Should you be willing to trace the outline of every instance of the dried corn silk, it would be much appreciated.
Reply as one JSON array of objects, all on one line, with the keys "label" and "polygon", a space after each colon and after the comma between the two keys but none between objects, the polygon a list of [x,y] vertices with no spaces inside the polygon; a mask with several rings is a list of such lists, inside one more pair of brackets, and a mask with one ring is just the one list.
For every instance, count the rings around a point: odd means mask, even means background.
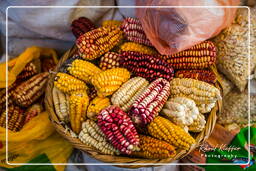
[{"label": "dried corn silk", "polygon": [[[219,70],[225,74],[228,78],[230,80],[238,87],[240,91],[244,90],[247,84],[247,79],[252,71],[256,64],[256,48],[251,48],[250,51],[251,52],[250,73],[248,73],[248,66],[249,68],[248,59],[248,39],[249,35],[248,26],[248,9],[237,9],[237,16],[235,20],[230,27],[227,28],[213,40],[217,47],[218,51],[217,66]],[[256,15],[251,15],[251,33],[250,40],[251,40],[250,44],[255,46],[256,42]],[[256,8],[250,10],[252,14],[256,13]]]}]

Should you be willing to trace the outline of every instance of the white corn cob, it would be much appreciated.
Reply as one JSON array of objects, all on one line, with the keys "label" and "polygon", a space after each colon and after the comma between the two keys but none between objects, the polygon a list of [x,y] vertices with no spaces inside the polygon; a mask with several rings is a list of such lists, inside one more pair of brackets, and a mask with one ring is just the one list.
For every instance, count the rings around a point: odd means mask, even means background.
[{"label": "white corn cob", "polygon": [[114,93],[111,99],[112,104],[119,106],[119,107],[125,111],[128,111],[133,103],[144,90],[148,85],[149,83],[147,80],[141,77],[135,77],[129,80],[120,87],[118,91]]}]

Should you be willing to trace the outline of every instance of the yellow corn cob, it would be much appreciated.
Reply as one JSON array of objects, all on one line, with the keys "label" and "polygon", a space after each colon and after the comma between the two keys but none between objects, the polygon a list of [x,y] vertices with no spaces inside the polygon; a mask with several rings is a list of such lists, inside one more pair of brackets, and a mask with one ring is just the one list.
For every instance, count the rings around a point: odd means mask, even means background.
[{"label": "yellow corn cob", "polygon": [[94,148],[98,150],[103,154],[114,155],[114,154],[118,155],[119,153],[120,152],[116,149],[110,144],[107,141],[104,134],[102,132],[96,123],[89,119],[82,123],[82,129],[80,133],[79,134],[79,139],[84,143],[89,146]]},{"label": "yellow corn cob", "polygon": [[204,115],[200,114],[198,116],[190,126],[189,124],[188,130],[192,132],[201,132],[205,127],[206,121]]},{"label": "yellow corn cob", "polygon": [[163,140],[178,148],[189,150],[190,148],[195,142],[194,138],[188,133],[186,132],[180,127],[174,124],[170,121],[169,120],[159,116],[157,116],[147,127],[149,134],[154,137],[158,139]]},{"label": "yellow corn cob", "polygon": [[125,111],[128,111],[133,103],[139,96],[144,90],[148,85],[149,83],[147,80],[141,77],[135,77],[129,80],[120,87],[117,92],[114,93],[111,99],[112,104],[119,106],[119,107]]},{"label": "yellow corn cob", "polygon": [[103,70],[111,69],[114,68],[118,68],[119,66],[120,55],[118,53],[114,52],[108,52],[104,54],[105,55],[101,57],[99,67]]},{"label": "yellow corn cob", "polygon": [[221,99],[220,90],[215,87],[205,82],[189,78],[175,78],[170,82],[171,86],[171,97],[177,97],[177,96],[190,98],[190,99],[194,100],[197,105],[198,108],[200,113],[205,113],[210,112],[213,107],[215,106],[215,102],[220,99]]},{"label": "yellow corn cob", "polygon": [[54,84],[57,88],[65,93],[69,93],[69,94],[74,91],[84,90],[85,92],[87,89],[87,88],[86,84],[82,81],[70,75],[63,73],[57,73],[57,74],[55,78]]},{"label": "yellow corn cob", "polygon": [[140,151],[135,151],[130,154],[136,157],[139,157],[153,159],[160,159],[171,158],[175,156],[176,154],[175,148],[171,145],[164,141],[159,140],[148,136],[141,135],[139,136],[140,140],[140,146],[139,144]]},{"label": "yellow corn cob", "polygon": [[81,131],[81,127],[82,123],[86,118],[86,116],[87,108],[89,104],[89,98],[86,92],[80,91],[76,92],[73,92],[70,96],[69,100],[69,104],[70,110],[69,108],[70,114],[70,121],[72,130],[77,134]]},{"label": "yellow corn cob", "polygon": [[53,101],[56,113],[60,120],[61,121],[63,121],[67,123],[69,119],[69,110],[68,95],[63,93],[63,92],[59,90],[54,86],[53,89]]},{"label": "yellow corn cob", "polygon": [[87,117],[93,120],[96,120],[96,116],[98,115],[101,110],[109,106],[110,105],[110,101],[109,98],[105,97],[98,97],[94,98],[90,103],[87,111]]},{"label": "yellow corn cob", "polygon": [[140,52],[140,53],[152,55],[157,54],[157,53],[158,52],[153,49],[144,45],[138,43],[132,42],[127,42],[125,43],[120,46],[120,50],[123,51],[133,51]]},{"label": "yellow corn cob", "polygon": [[103,20],[102,26],[105,27],[113,26],[120,27],[122,25],[122,21],[116,20],[105,20],[104,22]]},{"label": "yellow corn cob", "polygon": [[112,69],[106,70],[100,73],[93,76],[91,80],[91,82],[95,87],[97,91],[97,93],[99,97],[103,97],[111,95],[125,82],[130,78],[130,74],[129,71],[123,68],[114,68]]},{"label": "yellow corn cob", "polygon": [[90,62],[79,59],[77,59],[73,61],[67,69],[70,74],[77,78],[86,82],[89,82],[92,76],[101,72],[101,68],[100,70],[98,67],[91,63]]}]

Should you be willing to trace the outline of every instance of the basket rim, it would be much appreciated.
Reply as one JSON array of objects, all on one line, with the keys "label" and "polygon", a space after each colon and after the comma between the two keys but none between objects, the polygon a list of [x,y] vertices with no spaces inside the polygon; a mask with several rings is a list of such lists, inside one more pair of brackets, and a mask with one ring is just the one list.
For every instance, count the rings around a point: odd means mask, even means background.
[{"label": "basket rim", "polygon": [[[50,76],[47,84],[46,91],[45,99],[44,100],[46,109],[49,115],[49,119],[55,128],[58,133],[60,134],[67,140],[76,148],[86,153],[91,157],[102,162],[108,163],[119,167],[130,168],[151,167],[157,165],[152,165],[152,163],[159,163],[159,167],[163,163],[170,163],[176,160],[178,160],[186,156],[195,149],[202,143],[207,139],[208,139],[213,130],[216,123],[217,118],[217,114],[221,113],[222,105],[222,99],[218,100],[215,106],[212,110],[207,116],[208,116],[205,128],[202,132],[198,133],[195,139],[196,143],[191,147],[189,151],[181,150],[177,151],[176,156],[172,158],[162,159],[151,159],[137,158],[126,156],[122,156],[106,155],[99,152],[97,150],[86,145],[79,140],[79,138],[73,137],[69,131],[65,127],[63,123],[59,121],[58,117],[55,112],[53,102],[52,94],[53,84],[54,78],[60,67],[63,63],[67,59],[75,54],[77,49],[76,46],[74,46],[66,52],[61,58],[54,71],[50,73]],[[218,76],[218,73],[216,67],[217,66],[211,67],[211,68],[217,76],[217,83],[214,85],[221,90],[221,94],[223,94],[223,90],[222,88],[221,81]],[[136,163],[148,163],[148,165],[136,165]]]}]

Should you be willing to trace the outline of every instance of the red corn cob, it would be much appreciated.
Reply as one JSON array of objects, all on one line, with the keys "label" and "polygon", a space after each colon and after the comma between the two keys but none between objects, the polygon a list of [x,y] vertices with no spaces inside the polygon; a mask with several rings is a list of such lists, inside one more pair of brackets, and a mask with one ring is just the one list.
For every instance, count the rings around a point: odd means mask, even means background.
[{"label": "red corn cob", "polygon": [[99,115],[97,116],[98,120],[98,124],[102,131],[106,136],[107,138],[115,148],[117,148],[120,152],[125,154],[129,154],[133,151],[137,150],[137,146],[139,145],[139,136],[131,120],[127,114],[118,107],[116,106],[110,106],[105,109],[101,111]]},{"label": "red corn cob", "polygon": [[153,46],[149,40],[146,36],[146,35],[143,30],[142,26],[139,20],[135,18],[127,17],[129,18],[124,19],[123,24],[122,22],[121,28],[124,32],[126,37],[129,41],[133,41],[134,42],[143,44],[149,46]]},{"label": "red corn cob", "polygon": [[83,34],[87,32],[96,28],[92,21],[89,19],[85,17],[81,17],[73,21],[71,25],[71,29],[75,37],[77,38]]},{"label": "red corn cob", "polygon": [[162,78],[158,78],[158,79],[151,83],[147,88],[138,98],[134,103],[131,108],[129,112],[129,116],[131,116],[133,121],[137,124],[145,125],[146,124],[150,123],[158,114],[164,105],[167,100],[169,95],[170,95],[170,83],[166,80]]},{"label": "red corn cob", "polygon": [[131,72],[138,76],[146,78],[148,81],[152,81],[158,78],[163,78],[169,81],[172,80],[172,79],[174,75],[174,71],[171,64],[169,64],[157,56],[150,55],[146,54],[141,54],[143,53],[128,51],[130,52],[122,52],[120,56],[120,61],[119,61],[121,66],[128,69]]},{"label": "red corn cob", "polygon": [[180,70],[175,73],[175,77],[180,78],[191,78],[213,84],[217,81],[216,75],[211,71],[207,70]]}]

